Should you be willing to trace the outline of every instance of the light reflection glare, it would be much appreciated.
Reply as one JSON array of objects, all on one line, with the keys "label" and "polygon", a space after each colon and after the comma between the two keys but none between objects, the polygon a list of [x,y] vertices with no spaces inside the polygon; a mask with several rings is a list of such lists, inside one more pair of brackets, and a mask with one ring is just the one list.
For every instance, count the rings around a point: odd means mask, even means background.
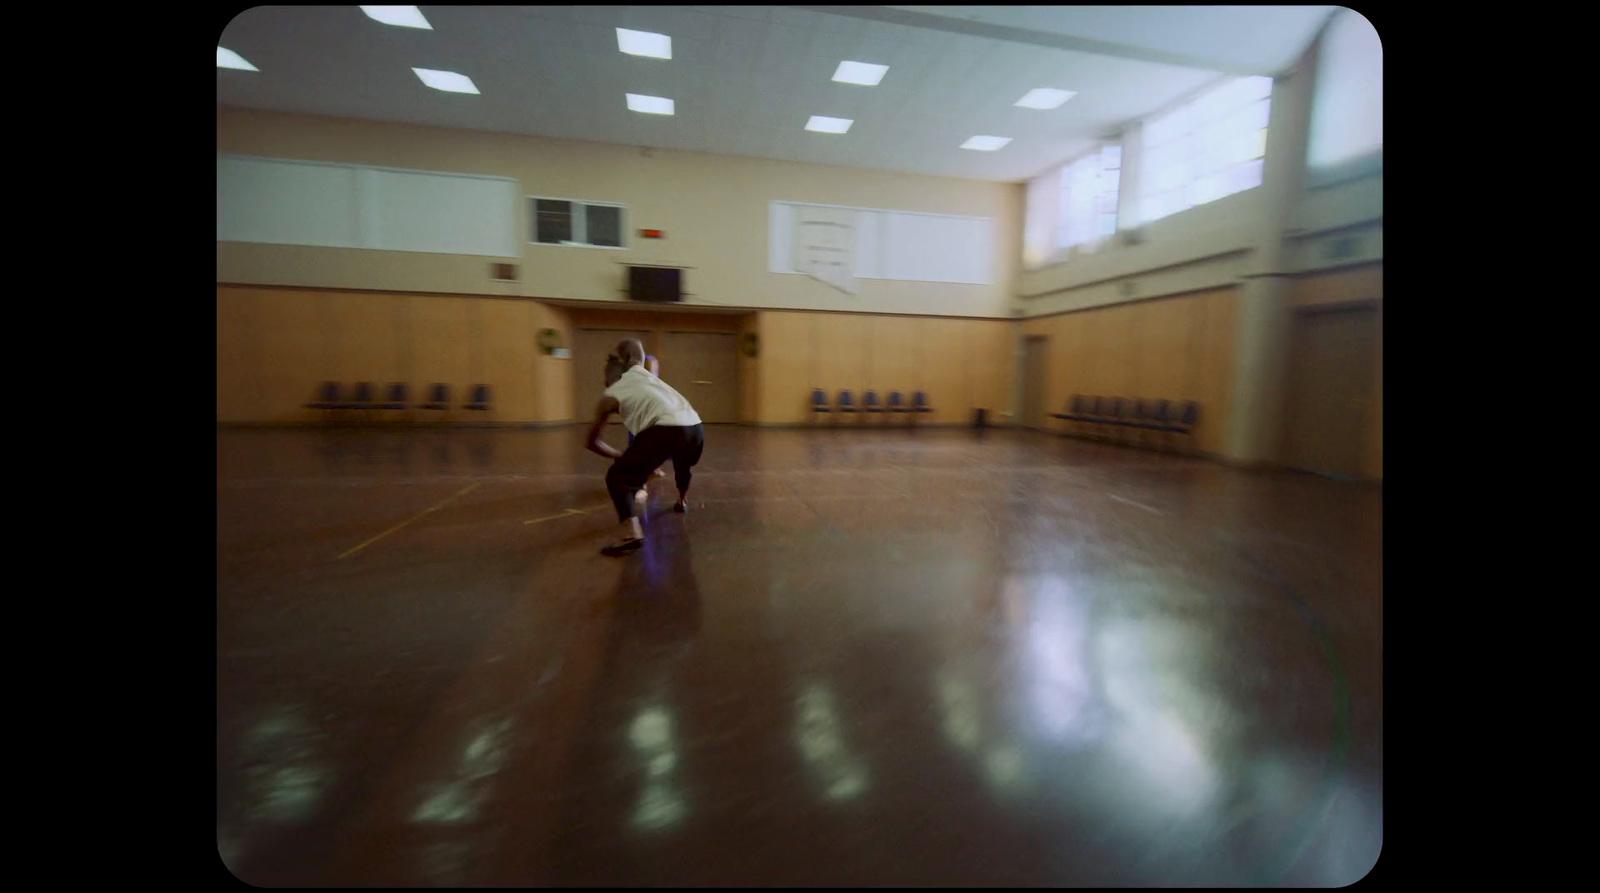
[{"label": "light reflection glare", "polygon": [[942,727],[948,740],[961,749],[971,751],[978,746],[981,736],[980,719],[974,691],[970,683],[946,672],[941,674],[938,683],[938,692],[943,714]]},{"label": "light reflection glare", "polygon": [[651,831],[664,829],[681,821],[686,811],[686,807],[682,797],[671,786],[661,783],[653,782],[645,786],[636,805],[632,821],[633,825],[638,828]]},{"label": "light reflection glare", "polygon": [[1158,651],[1151,645],[1148,627],[1105,628],[1101,652],[1106,661],[1106,695],[1118,718],[1113,744],[1118,755],[1147,783],[1146,800],[1163,811],[1189,814],[1203,807],[1215,792],[1218,775],[1198,735],[1183,719],[1177,705],[1200,703],[1204,700],[1185,676],[1154,665],[1149,655]]},{"label": "light reflection glare", "polygon": [[870,779],[863,762],[848,752],[840,730],[840,725],[831,693],[821,686],[811,685],[797,699],[796,745],[821,782],[826,799],[838,801],[852,799],[866,790]]},{"label": "light reflection glare", "polygon": [[628,736],[641,761],[648,779],[641,791],[631,819],[633,827],[646,831],[658,831],[672,826],[683,820],[687,812],[687,803],[670,776],[678,763],[678,758],[672,718],[666,710],[657,705],[641,711],[630,724]]},{"label": "light reflection glare", "polygon": [[512,727],[511,718],[503,717],[496,720],[480,720],[482,730],[469,741],[455,769],[454,777],[435,786],[412,815],[415,822],[432,824],[454,824],[474,820],[490,791],[489,779],[497,774],[506,761],[506,739]]},{"label": "light reflection glare", "polygon": [[990,749],[985,759],[985,770],[990,783],[997,788],[1006,789],[1016,788],[1022,780],[1024,771],[1024,760],[1020,751],[1014,746],[1007,744]]},{"label": "light reflection glare", "polygon": [[251,730],[244,743],[246,762],[256,768],[246,770],[246,783],[252,803],[249,812],[253,818],[270,822],[287,823],[302,821],[311,815],[323,791],[331,781],[331,775],[317,763],[314,743],[318,735],[296,707],[284,707],[267,716]]},{"label": "light reflection glare", "polygon": [[1095,730],[1089,721],[1093,692],[1090,682],[1086,647],[1089,633],[1088,609],[1083,600],[1060,577],[1050,576],[1037,581],[1032,587],[1031,608],[1026,636],[1029,691],[1035,719],[1045,736],[1059,743],[1082,743],[1094,736]]}]

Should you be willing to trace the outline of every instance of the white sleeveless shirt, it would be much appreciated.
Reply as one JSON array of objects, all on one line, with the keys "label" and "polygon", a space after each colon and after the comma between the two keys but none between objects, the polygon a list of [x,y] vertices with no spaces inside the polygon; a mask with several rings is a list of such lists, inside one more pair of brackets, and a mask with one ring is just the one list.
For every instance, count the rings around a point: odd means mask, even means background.
[{"label": "white sleeveless shirt", "polygon": [[626,430],[635,436],[653,426],[679,426],[686,427],[701,424],[701,419],[686,398],[641,366],[632,366],[604,393],[618,401]]}]

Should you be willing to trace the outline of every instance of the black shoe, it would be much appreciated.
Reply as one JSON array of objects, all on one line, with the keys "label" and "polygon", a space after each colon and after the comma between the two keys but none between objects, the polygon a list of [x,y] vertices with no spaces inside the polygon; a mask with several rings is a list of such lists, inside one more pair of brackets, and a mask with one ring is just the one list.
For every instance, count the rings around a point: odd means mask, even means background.
[{"label": "black shoe", "polygon": [[677,513],[686,513],[686,503],[682,501],[674,503],[673,511]]},{"label": "black shoe", "polygon": [[643,545],[643,538],[631,538],[601,548],[601,554],[610,557],[622,556],[641,549]]}]

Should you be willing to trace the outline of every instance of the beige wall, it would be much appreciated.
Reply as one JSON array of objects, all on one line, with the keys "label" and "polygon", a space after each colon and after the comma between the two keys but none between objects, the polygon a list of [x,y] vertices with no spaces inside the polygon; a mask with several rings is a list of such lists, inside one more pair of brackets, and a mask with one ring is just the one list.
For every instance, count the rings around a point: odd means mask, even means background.
[{"label": "beige wall", "polygon": [[[502,283],[489,279],[490,258],[218,242],[218,282],[246,285],[276,285],[622,302],[622,262],[684,264],[688,304],[987,317],[1006,317],[1014,289],[1015,258],[1020,254],[1021,191],[1016,185],[744,158],[509,135],[294,115],[225,107],[218,110],[218,152],[225,153],[515,177],[525,194],[626,203],[629,238],[641,228],[664,230],[663,240],[634,240],[627,251],[528,244],[525,219],[520,282]],[[860,295],[846,295],[801,275],[768,273],[768,203],[779,200],[991,217],[996,220],[997,246],[991,265],[993,285],[862,280]]]}]

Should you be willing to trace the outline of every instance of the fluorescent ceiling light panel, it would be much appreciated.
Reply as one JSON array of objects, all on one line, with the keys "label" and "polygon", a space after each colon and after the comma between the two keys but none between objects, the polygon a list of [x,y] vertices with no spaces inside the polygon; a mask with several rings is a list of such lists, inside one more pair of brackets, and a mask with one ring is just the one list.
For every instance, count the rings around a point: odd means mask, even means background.
[{"label": "fluorescent ceiling light panel", "polygon": [[1077,94],[1073,91],[1050,88],[1037,88],[1032,90],[1013,105],[1020,107],[1034,109],[1049,110],[1057,108]]},{"label": "fluorescent ceiling light panel", "polygon": [[442,91],[459,93],[476,94],[480,92],[469,77],[453,72],[412,68],[425,85]]},{"label": "fluorescent ceiling light panel", "polygon": [[972,136],[960,148],[984,151],[996,151],[1011,142],[1013,138],[994,136]]},{"label": "fluorescent ceiling light panel", "polygon": [[853,119],[845,119],[822,116],[811,116],[806,126],[806,130],[828,133],[842,134],[847,132],[853,123]]},{"label": "fluorescent ceiling light panel", "polygon": [[430,25],[417,6],[361,6],[360,8],[368,17],[385,24],[403,27],[432,30]]},{"label": "fluorescent ceiling light panel", "polygon": [[256,67],[244,59],[237,53],[219,46],[217,52],[217,64],[219,68],[226,68],[250,71],[260,71]]},{"label": "fluorescent ceiling light panel", "polygon": [[832,79],[839,82],[871,86],[878,85],[890,66],[850,61],[841,61]]},{"label": "fluorescent ceiling light panel", "polygon": [[670,115],[675,115],[675,104],[674,99],[628,93],[626,96],[628,108],[633,111],[651,114]]},{"label": "fluorescent ceiling light panel", "polygon": [[636,31],[620,28],[616,28],[619,49],[626,54],[653,58],[672,59],[670,36],[649,32]]}]

